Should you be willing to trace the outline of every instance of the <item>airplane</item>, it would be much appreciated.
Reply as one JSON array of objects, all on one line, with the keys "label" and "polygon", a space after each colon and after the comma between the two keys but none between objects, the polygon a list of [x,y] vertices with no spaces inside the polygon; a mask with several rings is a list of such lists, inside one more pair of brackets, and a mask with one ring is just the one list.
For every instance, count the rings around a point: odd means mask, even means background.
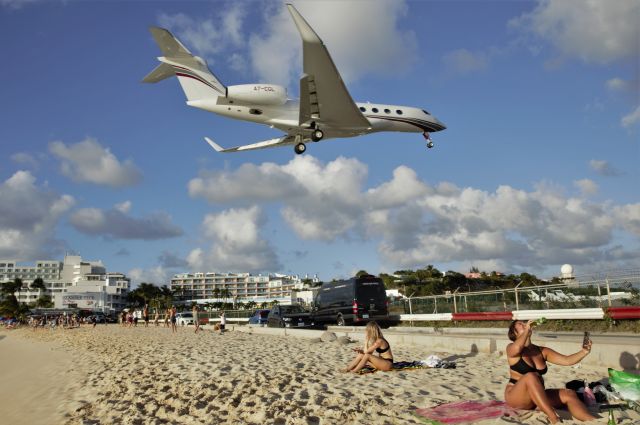
[{"label": "airplane", "polygon": [[377,132],[422,132],[429,148],[434,147],[429,133],[445,130],[446,126],[434,116],[422,108],[394,105],[354,102],[345,85],[325,45],[313,29],[291,3],[286,5],[301,36],[303,44],[303,74],[300,80],[300,99],[288,99],[286,88],[278,85],[261,83],[226,86],[211,72],[203,59],[194,55],[175,37],[166,29],[151,26],[150,31],[164,56],[157,58],[161,63],[142,80],[147,83],[155,83],[175,75],[187,98],[186,105],[231,118],[263,124],[282,130],[285,134],[277,138],[231,148],[223,148],[208,137],[204,139],[217,152],[237,152],[281,146],[293,145],[296,154],[304,153],[308,142],[359,136]]}]

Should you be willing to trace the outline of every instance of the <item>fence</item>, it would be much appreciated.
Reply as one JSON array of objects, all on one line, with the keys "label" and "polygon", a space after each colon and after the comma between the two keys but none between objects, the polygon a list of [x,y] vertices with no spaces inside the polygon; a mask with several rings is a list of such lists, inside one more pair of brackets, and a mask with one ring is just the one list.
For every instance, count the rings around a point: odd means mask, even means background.
[{"label": "fence", "polygon": [[460,292],[460,288],[448,294],[400,299],[390,303],[390,314],[432,314],[490,312],[505,312],[525,310],[576,309],[640,306],[640,269],[628,269],[604,274],[579,277],[561,283],[538,286],[518,286],[506,289],[495,288],[491,290]]}]

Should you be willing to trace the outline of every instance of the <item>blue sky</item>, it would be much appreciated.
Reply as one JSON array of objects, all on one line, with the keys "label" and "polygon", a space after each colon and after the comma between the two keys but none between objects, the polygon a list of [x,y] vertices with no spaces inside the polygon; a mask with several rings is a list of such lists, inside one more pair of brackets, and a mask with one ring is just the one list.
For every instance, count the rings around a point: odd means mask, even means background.
[{"label": "blue sky", "polygon": [[449,127],[433,135],[437,147],[427,151],[420,135],[387,133],[314,144],[300,157],[290,147],[235,154],[217,154],[202,140],[205,135],[228,147],[279,136],[275,129],[227,119],[188,107],[175,78],[147,86],[140,80],[157,65],[160,53],[147,28],[152,25],[168,27],[191,50],[205,59],[225,85],[261,82],[283,84],[295,98],[301,69],[300,40],[282,2],[97,2],[0,0],[0,38],[5,41],[0,83],[0,154],[0,258],[24,261],[59,259],[70,250],[140,280],[164,284],[173,273],[188,271],[238,271],[316,274],[322,279],[347,276],[362,268],[374,273],[434,265],[443,270],[467,271],[471,267],[517,273],[524,271],[548,277],[559,273],[560,264],[572,263],[578,274],[611,268],[636,267],[640,258],[640,194],[639,3],[632,1],[494,1],[294,2],[328,47],[355,100],[415,106],[427,109]]}]

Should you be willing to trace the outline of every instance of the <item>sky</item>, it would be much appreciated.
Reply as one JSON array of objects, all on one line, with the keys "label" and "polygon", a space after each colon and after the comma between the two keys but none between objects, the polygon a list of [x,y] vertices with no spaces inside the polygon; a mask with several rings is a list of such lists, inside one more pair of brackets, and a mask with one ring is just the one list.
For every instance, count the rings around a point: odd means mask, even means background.
[{"label": "sky", "polygon": [[153,85],[140,82],[156,65],[160,52],[147,27],[160,26],[169,29],[193,52],[203,57],[223,84],[268,83],[285,85],[291,98],[297,98],[301,67],[301,41],[283,2],[275,1],[108,1],[0,0],[0,39],[4,40],[0,78],[0,257],[28,263],[77,253],[87,260],[101,260],[109,271],[125,272],[136,282],[168,283],[171,275],[190,271],[315,274],[323,280],[350,276],[362,269],[374,274],[428,266],[465,273],[470,269],[557,276],[563,263],[572,264],[577,275],[640,265],[640,2],[632,0],[452,1],[293,1],[298,9],[325,42],[355,101],[423,107],[449,127],[432,135],[436,147],[428,150],[420,133],[383,133],[311,144],[303,156],[288,147],[229,154],[215,153],[203,139],[208,135],[226,148],[281,136],[278,130],[222,117],[189,107],[175,77]]}]

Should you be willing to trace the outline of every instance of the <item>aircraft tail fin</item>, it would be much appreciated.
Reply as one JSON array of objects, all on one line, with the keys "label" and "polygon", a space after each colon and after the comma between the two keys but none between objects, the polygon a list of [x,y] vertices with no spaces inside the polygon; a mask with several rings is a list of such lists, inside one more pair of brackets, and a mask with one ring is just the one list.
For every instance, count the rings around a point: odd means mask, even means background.
[{"label": "aircraft tail fin", "polygon": [[144,78],[142,82],[155,83],[175,75],[178,79],[188,100],[196,100],[220,97],[226,97],[227,89],[209,69],[206,63],[202,58],[195,56],[174,36],[168,30],[151,26],[150,31],[164,56],[157,58],[162,63]]}]

